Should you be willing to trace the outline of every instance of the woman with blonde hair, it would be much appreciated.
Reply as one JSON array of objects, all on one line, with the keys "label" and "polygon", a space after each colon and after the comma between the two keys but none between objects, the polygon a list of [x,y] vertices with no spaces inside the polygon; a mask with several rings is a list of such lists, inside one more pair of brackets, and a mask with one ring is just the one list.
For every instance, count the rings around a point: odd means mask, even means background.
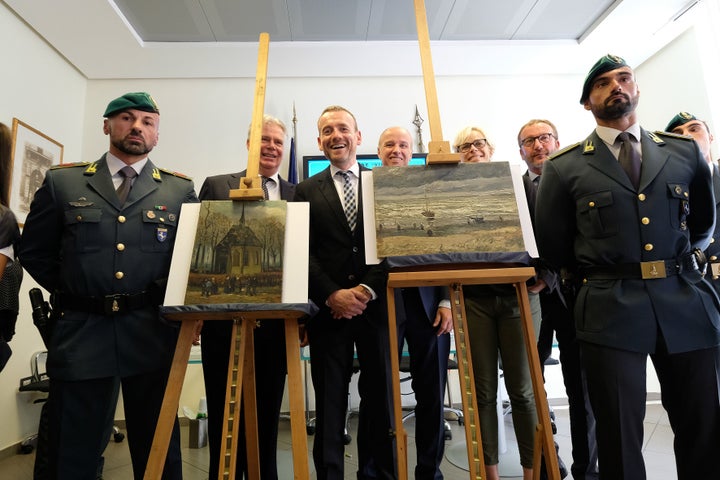
[{"label": "woman with blonde hair", "polygon": [[490,162],[495,149],[493,144],[488,140],[486,135],[481,128],[473,126],[469,126],[462,129],[456,136],[454,144],[456,152],[460,153],[462,156],[461,162],[465,163],[471,163]]},{"label": "woman with blonde hair", "polygon": [[[535,430],[538,421],[527,354],[525,349],[521,315],[515,290],[511,285],[471,285],[463,287],[474,378],[482,440],[483,453],[487,479],[499,480],[498,464],[499,460],[497,401],[498,383],[498,363],[502,361],[503,374],[512,409],[513,425],[517,439],[524,480],[533,479],[533,446]],[[490,162],[495,149],[481,128],[469,126],[459,132],[454,142],[455,150],[462,155],[462,163]],[[529,294],[533,322],[537,332],[540,322],[540,305],[538,294]]]}]

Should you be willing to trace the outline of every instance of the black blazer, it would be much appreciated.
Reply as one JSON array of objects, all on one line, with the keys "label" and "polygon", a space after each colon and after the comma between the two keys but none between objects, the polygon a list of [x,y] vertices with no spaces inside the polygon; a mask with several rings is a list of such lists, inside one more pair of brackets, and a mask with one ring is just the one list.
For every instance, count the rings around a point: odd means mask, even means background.
[{"label": "black blazer", "polygon": [[[225,199],[229,198],[229,191],[232,189],[238,189],[240,184],[240,179],[246,175],[246,170],[242,172],[212,176],[206,178],[201,188],[199,195],[199,200],[212,200]],[[281,199],[289,201],[293,199],[295,190],[295,185],[279,177],[280,183],[280,191]]]},{"label": "black blazer", "polygon": [[[351,288],[362,283],[373,289],[378,296],[377,301],[371,301],[366,312],[369,318],[378,318],[372,312],[378,308],[385,309],[384,302],[386,294],[386,269],[384,265],[366,265],[365,260],[365,247],[363,233],[363,219],[361,185],[358,189],[358,219],[356,229],[352,232],[348,224],[338,195],[329,168],[298,184],[296,189],[295,200],[309,202],[310,209],[309,289],[311,298],[321,309],[320,315],[330,313],[325,303],[330,294],[339,289]],[[361,171],[369,170],[360,166]]]}]

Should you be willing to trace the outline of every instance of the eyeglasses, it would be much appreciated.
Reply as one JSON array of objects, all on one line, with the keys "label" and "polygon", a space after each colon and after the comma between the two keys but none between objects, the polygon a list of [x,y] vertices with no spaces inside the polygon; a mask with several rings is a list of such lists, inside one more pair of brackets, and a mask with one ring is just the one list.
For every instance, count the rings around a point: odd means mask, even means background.
[{"label": "eyeglasses", "polygon": [[533,146],[537,139],[541,144],[547,144],[551,142],[555,137],[552,133],[545,133],[538,136],[532,137],[528,137],[524,139],[520,142],[523,147],[529,148]]},{"label": "eyeglasses", "polygon": [[464,143],[456,147],[458,151],[462,153],[466,153],[471,150],[472,146],[479,150],[487,145],[487,139],[478,139],[470,143]]}]

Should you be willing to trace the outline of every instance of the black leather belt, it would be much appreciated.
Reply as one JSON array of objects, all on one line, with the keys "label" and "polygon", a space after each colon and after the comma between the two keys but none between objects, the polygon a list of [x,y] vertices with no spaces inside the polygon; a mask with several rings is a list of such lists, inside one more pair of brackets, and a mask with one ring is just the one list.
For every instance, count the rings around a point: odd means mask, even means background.
[{"label": "black leather belt", "polygon": [[154,305],[151,296],[147,291],[130,294],[120,294],[108,295],[103,297],[87,296],[80,296],[58,292],[53,296],[54,308],[61,310],[73,310],[96,314],[109,315],[120,314]]},{"label": "black leather belt", "polygon": [[611,265],[593,266],[582,268],[582,277],[589,280],[606,280],[629,279],[658,279],[680,274],[683,268],[675,258],[670,260],[663,260]]}]

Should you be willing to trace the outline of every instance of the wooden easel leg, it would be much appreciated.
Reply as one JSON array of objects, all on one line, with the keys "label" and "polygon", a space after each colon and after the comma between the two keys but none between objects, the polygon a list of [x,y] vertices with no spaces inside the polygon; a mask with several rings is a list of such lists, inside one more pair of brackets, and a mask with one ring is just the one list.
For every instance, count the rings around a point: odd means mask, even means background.
[{"label": "wooden easel leg", "polygon": [[307,437],[305,423],[304,395],[301,371],[300,346],[297,319],[284,319],[287,366],[288,372],[288,392],[290,408],[291,437],[292,443],[294,478],[300,480],[309,480],[309,467]]},{"label": "wooden easel leg", "polygon": [[153,441],[144,476],[144,480],[159,480],[162,475],[175,419],[178,409],[180,395],[187,367],[197,321],[191,320],[182,321],[163,401],[154,435]]},{"label": "wooden easel leg", "polygon": [[[534,452],[542,452],[543,438],[543,429],[542,424],[537,424],[534,441]],[[541,463],[542,455],[533,454],[533,480],[540,480],[540,475]]]},{"label": "wooden easel leg", "polygon": [[242,392],[242,382],[244,366],[244,352],[246,337],[244,330],[240,328],[245,322],[240,318],[234,318],[231,336],[231,348],[228,363],[228,375],[226,387],[226,400],[223,420],[222,445],[219,470],[219,480],[229,480],[235,478],[237,447],[236,439],[239,432],[239,426],[240,400]]},{"label": "wooden easel leg", "polygon": [[245,338],[244,359],[244,366],[242,376],[244,394],[242,396],[242,400],[244,408],[246,451],[248,474],[250,480],[260,480],[259,459],[259,449],[257,405],[255,382],[254,349],[254,333],[255,323],[253,320],[243,319],[242,334]]},{"label": "wooden easel leg", "polygon": [[398,478],[400,480],[407,480],[408,476],[407,457],[407,434],[402,423],[401,397],[400,392],[399,366],[398,345],[395,305],[394,296],[394,288],[388,285],[387,290],[388,318],[389,338],[392,389],[393,401],[393,412],[395,427],[396,450]]},{"label": "wooden easel leg", "polygon": [[462,393],[462,403],[465,422],[465,433],[468,457],[469,471],[469,479],[486,479],[486,475],[482,445],[481,429],[479,422],[477,402],[472,364],[471,350],[467,333],[467,318],[463,292],[460,285],[450,285],[453,314],[453,329],[454,327],[459,380]]},{"label": "wooden easel leg", "polygon": [[[524,281],[515,284],[523,327],[525,344],[530,370],[539,424],[537,433],[540,437],[541,448],[535,448],[533,464],[539,462],[538,458],[544,454],[547,468],[549,480],[559,480],[559,467],[553,439],[548,406],[536,343],[531,311],[529,303],[527,287]],[[536,441],[534,445],[538,446]]]}]

